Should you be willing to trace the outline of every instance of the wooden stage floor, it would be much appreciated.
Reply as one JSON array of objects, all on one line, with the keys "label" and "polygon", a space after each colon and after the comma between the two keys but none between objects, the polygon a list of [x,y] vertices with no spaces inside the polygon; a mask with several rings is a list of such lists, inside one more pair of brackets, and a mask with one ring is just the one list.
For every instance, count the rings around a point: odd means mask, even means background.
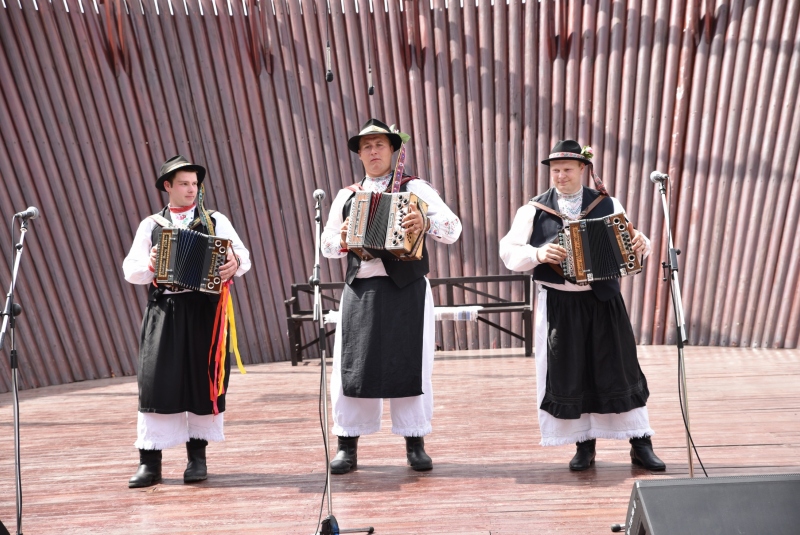
[{"label": "wooden stage floor", "polygon": [[[318,412],[320,363],[316,360],[293,367],[287,362],[249,366],[247,375],[232,374],[226,421],[226,442],[208,446],[209,480],[184,486],[185,451],[180,447],[164,451],[164,482],[150,489],[127,489],[127,482],[139,462],[135,448],[137,389],[134,377],[100,380],[20,392],[23,534],[314,534],[323,498],[325,464]],[[425,442],[435,464],[432,472],[416,473],[406,466],[403,439],[391,434],[387,403],[382,430],[359,441],[359,471],[332,479],[333,512],[342,529],[374,526],[376,534],[567,534],[610,533],[610,524],[623,523],[635,480],[688,477],[688,456],[678,397],[677,349],[665,346],[642,346],[639,357],[651,389],[649,407],[656,451],[667,464],[666,473],[651,473],[630,465],[627,442],[599,440],[597,466],[584,473],[572,473],[566,468],[575,446],[541,448],[535,406],[534,358],[524,358],[521,349],[437,353],[434,371],[435,402],[434,431]],[[688,347],[685,352],[691,425],[698,452],[710,476],[800,473],[800,350],[761,350]],[[0,394],[0,519],[13,535],[16,528],[12,396]],[[695,459],[695,478],[704,475]]]}]

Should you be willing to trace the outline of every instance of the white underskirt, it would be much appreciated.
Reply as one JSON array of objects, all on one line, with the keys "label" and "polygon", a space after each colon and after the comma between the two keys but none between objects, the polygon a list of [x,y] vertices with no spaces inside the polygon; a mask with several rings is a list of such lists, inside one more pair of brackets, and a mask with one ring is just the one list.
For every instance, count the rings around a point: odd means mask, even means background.
[{"label": "white underskirt", "polygon": [[199,415],[189,412],[170,414],[146,413],[138,412],[136,448],[146,450],[162,450],[188,442],[190,438],[201,439],[211,442],[224,441],[223,427],[224,419],[224,413],[207,415]]},{"label": "white underskirt", "polygon": [[[654,431],[650,428],[647,406],[643,406],[624,413],[614,414],[598,414],[594,413],[582,414],[579,419],[559,419],[538,408],[541,437],[540,446],[560,446],[597,438],[624,440],[654,435]],[[541,407],[546,388],[547,366],[547,291],[538,284],[537,307],[535,325],[535,350],[537,385],[537,407]]]},{"label": "white underskirt", "polygon": [[[434,304],[430,285],[426,278],[426,287],[422,352],[422,395],[402,398],[393,398],[389,400],[393,434],[408,437],[420,437],[430,434],[432,430],[433,398],[432,375],[435,347],[435,333]],[[344,396],[341,379],[341,321],[337,326],[334,347],[332,372],[330,386],[334,424],[332,431],[335,435],[349,437],[371,434],[380,431],[383,408],[383,398],[357,398]]]}]

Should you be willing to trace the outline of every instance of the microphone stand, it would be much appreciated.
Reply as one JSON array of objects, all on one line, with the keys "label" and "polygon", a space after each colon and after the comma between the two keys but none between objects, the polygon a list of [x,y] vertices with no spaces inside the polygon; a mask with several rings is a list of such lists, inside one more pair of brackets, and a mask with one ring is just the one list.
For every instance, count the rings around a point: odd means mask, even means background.
[{"label": "microphone stand", "polygon": [[320,529],[314,535],[337,535],[341,533],[374,533],[374,527],[351,529],[341,529],[332,512],[331,483],[331,477],[329,455],[330,450],[329,445],[326,356],[326,333],[320,291],[320,260],[322,220],[321,213],[321,202],[325,195],[323,190],[314,191],[315,205],[316,236],[315,241],[315,261],[312,275],[309,280],[309,284],[314,288],[314,312],[313,321],[318,323],[319,329],[318,336],[321,359],[321,393],[323,408],[322,423],[325,452],[326,474],[325,493],[327,497],[327,508],[328,516],[321,521]]},{"label": "microphone stand", "polygon": [[667,281],[669,277],[672,302],[676,321],[679,375],[679,385],[681,392],[679,398],[681,405],[685,425],[688,457],[688,464],[690,477],[694,477],[692,449],[692,441],[690,431],[688,400],[684,359],[684,344],[688,342],[686,330],[679,283],[677,275],[678,271],[678,262],[677,257],[681,251],[674,248],[669,217],[669,211],[666,196],[666,177],[655,180],[659,185],[668,239],[668,261],[662,263],[664,274],[662,280]]},{"label": "microphone stand", "polygon": [[22,311],[22,307],[13,302],[13,295],[22,254],[24,241],[27,230],[28,219],[24,217],[21,220],[19,243],[15,246],[16,255],[12,272],[12,277],[6,303],[1,314],[3,318],[2,328],[0,330],[0,348],[2,348],[6,332],[10,327],[10,341],[11,345],[10,356],[10,363],[12,383],[13,402],[15,461],[16,503],[16,535],[22,535],[21,527],[22,515],[22,504],[20,451],[19,416],[18,383],[18,358],[15,343],[15,319]]}]

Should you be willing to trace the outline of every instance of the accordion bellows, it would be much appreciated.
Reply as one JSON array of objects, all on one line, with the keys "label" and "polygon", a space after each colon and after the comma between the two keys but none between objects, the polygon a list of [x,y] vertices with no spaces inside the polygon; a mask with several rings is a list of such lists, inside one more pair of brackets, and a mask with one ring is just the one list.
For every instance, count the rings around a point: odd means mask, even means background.
[{"label": "accordion bellows", "polygon": [[348,248],[364,260],[375,258],[396,258],[402,260],[421,260],[425,232],[416,233],[408,232],[401,225],[403,217],[409,213],[410,205],[415,204],[424,217],[427,212],[427,204],[411,192],[387,193],[373,193],[361,191],[355,193],[351,207],[346,241]]},{"label": "accordion bellows", "polygon": [[168,286],[215,294],[219,294],[222,288],[222,282],[218,269],[225,263],[228,250],[231,246],[231,240],[209,235],[188,229],[172,228],[162,228],[158,241],[155,282],[159,285]]},{"label": "accordion bellows", "polygon": [[633,252],[627,218],[622,212],[600,218],[565,221],[565,227],[559,232],[557,243],[567,250],[567,256],[560,266],[563,276],[573,284],[586,284],[596,281],[618,278],[639,273],[642,269],[638,256]]}]

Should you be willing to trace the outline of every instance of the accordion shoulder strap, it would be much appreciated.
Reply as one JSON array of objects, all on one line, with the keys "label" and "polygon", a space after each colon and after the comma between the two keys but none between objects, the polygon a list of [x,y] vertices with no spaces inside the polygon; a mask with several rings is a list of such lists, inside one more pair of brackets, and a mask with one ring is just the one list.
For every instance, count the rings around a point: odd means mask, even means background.
[{"label": "accordion shoulder strap", "polygon": [[166,227],[168,228],[172,226],[171,222],[160,214],[154,214],[149,216],[150,220],[151,219],[160,226],[162,227]]},{"label": "accordion shoulder strap", "polygon": [[[151,219],[161,227],[170,228],[173,226],[170,221],[160,214],[153,214],[147,217]],[[201,220],[199,217],[192,221],[187,228],[195,228],[201,224]],[[214,210],[209,210],[207,211],[210,216],[217,212]]]},{"label": "accordion shoulder strap", "polygon": [[530,201],[530,204],[536,208],[551,214],[561,219],[570,219],[566,215],[551,208],[545,205],[535,201]]},{"label": "accordion shoulder strap", "polygon": [[[557,211],[545,205],[535,201],[530,201],[530,204],[538,209],[542,210],[562,219],[567,220],[571,219],[566,214]],[[580,213],[576,219],[577,220],[585,218],[601,201],[608,196],[601,194],[584,210]]]},{"label": "accordion shoulder strap", "polygon": [[[193,229],[195,229],[203,224],[202,220],[200,217],[196,217],[189,225],[188,228]],[[210,218],[212,216],[217,212],[215,210],[208,210],[206,211]]]}]

